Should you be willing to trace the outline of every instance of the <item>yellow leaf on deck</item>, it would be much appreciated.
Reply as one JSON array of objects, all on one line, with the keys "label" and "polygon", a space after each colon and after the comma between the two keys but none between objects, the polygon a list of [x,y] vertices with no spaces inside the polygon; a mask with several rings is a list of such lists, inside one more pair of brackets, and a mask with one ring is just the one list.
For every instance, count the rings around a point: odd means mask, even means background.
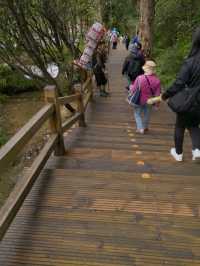
[{"label": "yellow leaf on deck", "polygon": [[140,145],[136,145],[136,144],[131,147],[136,148],[140,147],[138,146]]},{"label": "yellow leaf on deck", "polygon": [[139,161],[138,160],[137,165],[145,165],[145,162],[143,161]]},{"label": "yellow leaf on deck", "polygon": [[136,142],[136,139],[131,139],[131,142]]},{"label": "yellow leaf on deck", "polygon": [[143,173],[142,176],[142,178],[146,179],[150,179],[151,177],[152,176],[148,173]]}]

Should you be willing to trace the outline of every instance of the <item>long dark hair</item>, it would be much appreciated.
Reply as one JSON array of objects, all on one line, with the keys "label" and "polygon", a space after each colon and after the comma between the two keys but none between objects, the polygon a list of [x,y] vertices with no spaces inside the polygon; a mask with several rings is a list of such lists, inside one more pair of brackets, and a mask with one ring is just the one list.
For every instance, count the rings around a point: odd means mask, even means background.
[{"label": "long dark hair", "polygon": [[188,58],[191,57],[198,56],[199,58],[200,54],[200,27],[198,27],[194,33],[193,37],[192,46],[190,52],[188,56]]}]

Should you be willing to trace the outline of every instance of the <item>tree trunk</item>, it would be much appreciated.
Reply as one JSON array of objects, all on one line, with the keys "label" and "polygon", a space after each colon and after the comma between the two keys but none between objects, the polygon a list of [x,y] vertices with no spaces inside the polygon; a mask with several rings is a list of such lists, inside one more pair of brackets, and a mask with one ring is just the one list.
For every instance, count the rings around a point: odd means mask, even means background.
[{"label": "tree trunk", "polygon": [[139,33],[143,48],[144,52],[144,53],[147,58],[151,56],[152,46],[152,45],[153,25],[155,13],[155,0],[140,0],[140,18],[139,29]]}]

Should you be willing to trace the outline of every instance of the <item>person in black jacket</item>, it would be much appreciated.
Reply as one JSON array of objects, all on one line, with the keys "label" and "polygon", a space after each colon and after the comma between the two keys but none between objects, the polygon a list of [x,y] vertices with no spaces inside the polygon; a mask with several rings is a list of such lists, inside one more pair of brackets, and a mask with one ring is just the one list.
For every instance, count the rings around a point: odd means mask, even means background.
[{"label": "person in black jacket", "polygon": [[[162,94],[162,99],[166,100],[182,90],[187,86],[191,89],[195,87],[200,85],[200,26],[196,31],[193,37],[193,41],[191,50],[188,57],[184,62],[178,75],[176,80],[173,84],[167,91]],[[189,130],[192,141],[193,151],[192,149],[193,160],[200,161],[200,114],[193,114],[187,113],[185,114],[177,114],[176,119],[174,139],[175,141],[175,148],[171,148],[171,154],[176,161],[183,161],[183,145],[185,129]]]},{"label": "person in black jacket", "polygon": [[100,96],[105,97],[106,97],[110,94],[106,91],[106,86],[108,82],[105,72],[106,70],[106,63],[107,57],[105,53],[105,49],[103,47],[101,42],[98,47],[93,56],[92,60],[92,64],[93,72],[95,77],[96,83],[100,93]]},{"label": "person in black jacket", "polygon": [[125,45],[127,51],[129,46],[130,40],[130,38],[127,34],[124,39],[125,39]]},{"label": "person in black jacket", "polygon": [[131,82],[133,82],[137,77],[138,76],[144,73],[143,69],[142,68],[145,62],[145,60],[141,50],[142,47],[141,44],[134,44],[133,48],[132,46],[130,52],[130,53],[125,59],[122,69],[122,75],[125,75],[127,78],[128,83],[128,87],[130,86]]}]

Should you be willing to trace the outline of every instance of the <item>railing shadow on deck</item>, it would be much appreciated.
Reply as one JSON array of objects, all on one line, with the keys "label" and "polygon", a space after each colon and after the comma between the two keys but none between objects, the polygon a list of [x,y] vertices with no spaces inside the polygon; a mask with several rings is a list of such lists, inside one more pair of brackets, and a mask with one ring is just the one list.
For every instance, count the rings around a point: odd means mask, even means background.
[{"label": "railing shadow on deck", "polygon": [[[87,72],[87,79],[73,95],[62,97],[58,97],[58,93],[55,86],[45,86],[44,91],[46,105],[40,110],[12,137],[0,150],[0,167],[1,171],[7,167],[9,167],[9,164],[14,161],[19,153],[44,124],[48,120],[49,120],[51,132],[50,136],[47,142],[36,158],[26,174],[25,173],[16,184],[5,203],[0,210],[0,239],[1,241],[30,191],[33,185],[53,151],[55,156],[60,156],[65,154],[63,133],[70,128],[71,128],[77,121],[80,127],[85,127],[85,113],[87,106],[93,95],[92,74]],[[71,103],[76,101],[77,105],[77,109],[75,113],[62,124],[60,106]]]}]

